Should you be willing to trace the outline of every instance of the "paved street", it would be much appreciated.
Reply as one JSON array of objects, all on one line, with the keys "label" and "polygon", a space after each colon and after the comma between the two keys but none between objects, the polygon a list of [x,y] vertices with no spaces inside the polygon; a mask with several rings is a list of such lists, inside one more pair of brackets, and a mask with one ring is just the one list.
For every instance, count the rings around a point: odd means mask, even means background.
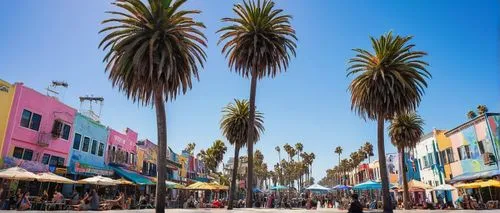
[{"label": "paved street", "polygon": [[[309,213],[314,212],[346,212],[348,211],[343,211],[336,209],[326,209],[312,210],[296,209],[292,210],[286,209],[288,210],[280,209],[282,210],[270,209],[237,209],[230,211],[223,209],[167,209],[166,212],[179,212],[183,213],[200,212],[214,212],[221,213],[228,212],[241,213],[278,212],[290,212],[290,211],[298,213],[307,212]],[[426,212],[439,213],[467,213],[478,212],[474,210],[396,210],[395,213],[422,213]],[[103,212],[116,213],[130,213],[135,212],[148,213],[152,213],[155,211],[152,209],[148,209],[146,210],[121,210],[105,211]],[[481,210],[481,212],[500,212],[500,210]],[[59,213],[66,212],[71,212],[69,211],[50,211],[53,212]],[[365,211],[366,213],[375,212],[382,212],[380,211]],[[42,211],[29,211],[32,212],[44,212]],[[89,213],[92,213],[96,211],[89,211]]]}]

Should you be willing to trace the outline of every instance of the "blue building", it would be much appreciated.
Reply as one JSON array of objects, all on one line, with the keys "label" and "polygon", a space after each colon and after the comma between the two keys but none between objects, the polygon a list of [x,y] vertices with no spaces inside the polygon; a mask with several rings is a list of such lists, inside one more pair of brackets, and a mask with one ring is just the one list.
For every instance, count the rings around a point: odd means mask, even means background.
[{"label": "blue building", "polygon": [[105,157],[108,138],[108,131],[106,127],[98,122],[80,113],[76,113],[74,125],[74,136],[70,150],[69,159],[68,173],[76,176],[80,176],[78,179],[82,176],[93,176],[98,175],[105,176],[109,176],[113,175],[113,171],[105,165]]}]

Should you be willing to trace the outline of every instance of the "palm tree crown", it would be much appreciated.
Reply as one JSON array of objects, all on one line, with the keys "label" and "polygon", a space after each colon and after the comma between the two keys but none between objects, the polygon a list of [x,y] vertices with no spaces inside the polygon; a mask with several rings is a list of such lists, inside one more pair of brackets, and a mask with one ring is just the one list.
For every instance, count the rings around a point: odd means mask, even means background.
[{"label": "palm tree crown", "polygon": [[283,10],[274,8],[274,1],[264,0],[256,3],[253,1],[244,1],[242,6],[240,3],[234,6],[233,11],[237,14],[237,18],[225,18],[221,21],[228,22],[232,24],[222,28],[217,32],[222,32],[219,43],[226,41],[223,47],[222,51],[229,59],[229,67],[245,77],[249,77],[254,71],[258,78],[269,76],[273,77],[282,70],[285,71],[288,66],[291,57],[290,53],[295,56],[296,42],[295,30],[291,27],[290,22],[291,16],[282,14]]},{"label": "palm tree crown", "polygon": [[406,113],[404,114],[399,114],[394,117],[391,121],[389,128],[389,134],[392,139],[391,142],[393,145],[399,149],[402,149],[415,147],[424,133],[423,130],[424,121],[418,114],[414,113]]},{"label": "palm tree crown", "polygon": [[[220,123],[220,129],[222,130],[222,134],[226,137],[231,145],[235,145],[238,149],[244,147],[246,143],[247,139],[247,129],[249,125],[249,102],[246,100],[241,100],[235,99],[234,103],[230,103],[222,110],[223,116]],[[259,140],[261,134],[265,129],[263,125],[264,121],[262,120],[264,119],[263,114],[256,110],[255,116],[254,129],[254,136],[255,140],[254,143]]]},{"label": "palm tree crown", "polygon": [[362,49],[352,49],[358,54],[348,62],[352,65],[348,69],[348,76],[352,76],[357,75],[351,83],[348,89],[352,93],[351,100],[351,108],[363,118],[376,119],[378,116],[391,117],[396,113],[402,113],[409,110],[414,111],[420,103],[424,90],[427,85],[426,78],[430,78],[431,74],[427,71],[426,67],[428,64],[420,59],[428,53],[420,51],[412,51],[414,44],[407,44],[412,38],[412,36],[394,36],[390,32],[377,39],[371,37],[372,45],[375,52],[371,53]]},{"label": "palm tree crown", "polygon": [[201,47],[206,47],[206,38],[199,28],[205,28],[204,24],[196,21],[189,15],[200,14],[199,10],[182,10],[178,9],[187,1],[183,0],[172,1],[150,0],[149,7],[139,0],[122,0],[112,3],[126,12],[108,11],[119,18],[110,18],[101,23],[114,23],[114,25],[102,29],[99,33],[108,33],[98,46],[108,51],[103,60],[107,63],[106,69],[113,84],[126,93],[127,97],[146,105],[153,101],[153,94],[156,89],[165,100],[174,99],[180,92],[185,93],[192,85],[192,77],[198,79],[198,65],[202,66],[206,58],[205,50]]}]

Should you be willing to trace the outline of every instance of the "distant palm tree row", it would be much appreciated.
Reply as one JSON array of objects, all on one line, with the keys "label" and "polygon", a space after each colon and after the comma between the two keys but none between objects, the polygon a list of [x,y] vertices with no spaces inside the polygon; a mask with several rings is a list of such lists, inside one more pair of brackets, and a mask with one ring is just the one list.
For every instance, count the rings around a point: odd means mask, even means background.
[{"label": "distant palm tree row", "polygon": [[[478,111],[479,115],[482,115],[488,112],[488,107],[487,109],[486,105],[478,105],[477,108],[477,113]],[[467,118],[470,119],[476,118],[477,116],[476,112],[475,112],[472,110],[467,113]]]},{"label": "distant palm tree row", "polygon": [[[273,181],[275,184],[286,185],[293,188],[296,180],[298,189],[299,191],[305,186],[311,185],[314,181],[312,177],[312,165],[316,157],[313,152],[309,153],[304,151],[304,145],[300,142],[292,146],[287,143],[283,146],[283,150],[288,154],[288,160],[281,158],[281,150],[280,146],[276,146],[275,149],[278,153],[278,163],[274,167],[273,175],[275,175]],[[295,155],[297,158],[295,161]]]}]

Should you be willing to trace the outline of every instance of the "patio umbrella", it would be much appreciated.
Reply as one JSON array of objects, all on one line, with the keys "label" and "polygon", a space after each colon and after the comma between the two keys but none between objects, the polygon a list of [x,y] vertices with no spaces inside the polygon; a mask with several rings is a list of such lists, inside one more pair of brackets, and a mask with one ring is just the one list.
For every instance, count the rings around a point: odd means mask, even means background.
[{"label": "patio umbrella", "polygon": [[432,189],[432,186],[429,185],[417,180],[412,180],[408,182],[408,188],[413,188],[428,189]]},{"label": "patio umbrella", "polygon": [[306,188],[307,190],[316,191],[323,191],[325,192],[330,190],[330,189],[325,187],[318,184],[314,184]]},{"label": "patio umbrella", "polygon": [[271,187],[271,190],[279,190],[277,191],[281,190],[285,190],[289,188],[288,187],[280,185],[276,185],[276,186]]},{"label": "patio umbrella", "polygon": [[37,175],[22,168],[18,167],[11,167],[11,168],[0,170],[0,178],[14,180],[25,180],[27,181],[32,180],[30,181],[37,179],[38,177]]},{"label": "patio umbrella", "polygon": [[443,184],[438,186],[434,188],[433,187],[433,191],[451,191],[456,189],[456,188],[448,184]]},{"label": "patio umbrella", "polygon": [[478,184],[482,187],[500,187],[500,181],[492,179],[491,179],[487,181],[478,182],[477,184]]},{"label": "patio umbrella", "polygon": [[174,189],[183,189],[186,187],[182,185],[181,184],[166,180],[166,182],[165,180],[167,188]]},{"label": "patio umbrella", "polygon": [[352,186],[344,185],[339,185],[335,186],[331,189],[340,190],[346,190],[352,188]]},{"label": "patio umbrella", "polygon": [[134,183],[123,178],[119,178],[121,179],[115,180],[117,181],[119,185],[135,185]]},{"label": "patio umbrella", "polygon": [[475,188],[479,188],[482,186],[478,183],[465,183],[463,184],[459,184],[454,186],[457,188],[461,188],[468,189]]},{"label": "patio umbrella", "polygon": [[69,184],[73,184],[77,182],[61,176],[60,176],[50,172],[44,172],[46,173],[41,173],[36,175],[38,176],[36,180],[40,182],[49,182],[58,183]]},{"label": "patio umbrella", "polygon": [[218,190],[227,190],[230,188],[227,186],[223,185],[213,182],[215,183],[209,183],[210,185],[214,187]]},{"label": "patio umbrella", "polygon": [[114,180],[110,178],[99,176],[94,176],[96,177],[92,177],[84,179],[78,181],[78,183],[84,184],[99,185],[109,186],[112,185],[116,185],[120,184],[120,182],[116,180]]},{"label": "patio umbrella", "polygon": [[[366,190],[377,189],[381,189],[382,187],[381,183],[369,180],[369,181],[364,182],[360,184],[353,186],[353,189],[360,190]],[[391,183],[390,186],[392,186]]]},{"label": "patio umbrella", "polygon": [[214,186],[210,184],[202,182],[198,182],[194,183],[186,187],[186,189],[191,190],[216,190],[218,189]]}]

